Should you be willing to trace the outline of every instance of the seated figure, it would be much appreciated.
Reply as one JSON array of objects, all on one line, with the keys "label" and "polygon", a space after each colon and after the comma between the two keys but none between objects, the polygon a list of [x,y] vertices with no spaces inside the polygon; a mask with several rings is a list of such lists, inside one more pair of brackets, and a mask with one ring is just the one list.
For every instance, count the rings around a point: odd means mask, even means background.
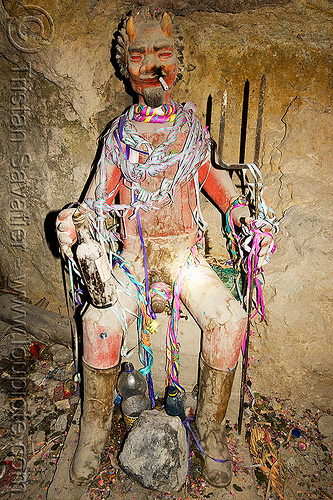
[{"label": "seated figure", "polygon": [[[115,303],[109,307],[97,308],[90,304],[83,317],[83,378],[84,398],[81,417],[79,442],[71,465],[71,479],[74,483],[83,484],[89,481],[98,469],[100,455],[111,428],[113,396],[118,374],[125,321],[128,327],[135,319],[138,312],[137,289],[124,270],[124,262],[139,282],[144,282],[148,273],[153,269],[159,280],[171,287],[177,280],[181,299],[203,331],[198,384],[199,388],[195,424],[202,449],[210,456],[222,460],[230,459],[225,432],[225,416],[236,367],[247,324],[247,314],[200,254],[204,236],[204,222],[201,217],[198,192],[201,188],[224,214],[239,195],[227,171],[215,168],[211,163],[210,136],[195,114],[195,106],[190,102],[182,105],[172,100],[172,88],[182,72],[181,44],[169,15],[155,11],[151,14],[146,11],[125,19],[117,39],[117,59],[122,75],[128,78],[139,102],[112,122],[104,136],[101,155],[95,175],[80,208],[95,217],[96,224],[102,227],[107,213],[116,210],[121,216],[121,230],[122,248],[121,260],[112,269],[116,293]],[[72,258],[72,246],[76,241],[76,233],[72,218],[74,207],[60,211],[57,221],[58,238],[63,254]],[[205,455],[204,477],[214,487],[225,487],[231,482],[231,461],[217,462]],[[233,210],[233,223],[239,227],[252,221],[246,206]],[[264,256],[271,243],[271,236],[262,238],[260,255]]]}]

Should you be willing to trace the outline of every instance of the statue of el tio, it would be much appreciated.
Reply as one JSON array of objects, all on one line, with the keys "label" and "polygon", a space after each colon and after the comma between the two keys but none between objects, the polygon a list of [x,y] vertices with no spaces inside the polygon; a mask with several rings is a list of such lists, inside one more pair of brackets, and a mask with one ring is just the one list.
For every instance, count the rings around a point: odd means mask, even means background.
[{"label": "statue of el tio", "polygon": [[[183,68],[180,42],[169,15],[155,12],[151,14],[145,12],[126,18],[117,38],[117,59],[122,75],[129,80],[133,90],[138,95],[138,103],[114,121],[104,136],[101,155],[95,175],[79,210],[94,217],[95,223],[106,236],[105,217],[114,210],[121,216],[121,235],[123,248],[120,262],[113,267],[114,299],[109,307],[101,308],[90,304],[83,317],[83,375],[84,397],[80,426],[79,442],[71,465],[71,480],[77,484],[87,483],[95,474],[98,468],[100,456],[111,427],[114,391],[119,371],[124,322],[129,326],[135,319],[138,312],[137,289],[124,270],[123,262],[139,282],[144,282],[146,275],[153,270],[158,281],[171,285],[181,276],[180,299],[200,326],[203,332],[198,385],[199,386],[195,425],[202,449],[210,456],[223,460],[230,458],[226,440],[225,416],[239,354],[246,330],[247,314],[200,254],[204,227],[199,207],[198,190],[202,189],[224,213],[239,195],[227,171],[212,167],[209,135],[195,114],[195,106],[190,102],[183,105],[173,101],[171,95],[173,86],[180,77]],[[72,218],[75,208],[61,210],[57,220],[58,237],[62,252],[69,258],[73,257],[71,246],[77,241],[75,226]],[[231,482],[231,462],[216,462],[205,456],[204,478],[214,487],[225,487]],[[233,222],[240,227],[242,222],[251,223],[250,214],[246,206],[233,211]],[[260,255],[264,256],[272,241],[270,235],[262,238]],[[113,205],[117,194],[117,205]]]}]

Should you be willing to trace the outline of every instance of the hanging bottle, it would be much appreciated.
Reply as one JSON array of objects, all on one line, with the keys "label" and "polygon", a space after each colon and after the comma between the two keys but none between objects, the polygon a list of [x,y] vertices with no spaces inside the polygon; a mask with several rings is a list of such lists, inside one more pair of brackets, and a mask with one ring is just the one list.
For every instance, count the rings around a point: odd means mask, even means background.
[{"label": "hanging bottle", "polygon": [[139,371],[134,368],[133,364],[129,362],[125,362],[123,371],[119,375],[117,386],[117,390],[121,397],[124,399],[134,396],[144,395],[147,390],[147,383],[145,378],[143,374]]},{"label": "hanging bottle", "polygon": [[111,274],[110,266],[105,253],[102,247],[92,236],[89,229],[85,214],[78,209],[74,213],[72,217],[76,230],[78,244],[76,250],[76,257],[81,273],[92,302],[95,307],[107,307],[112,305],[117,301],[117,297],[114,280]]},{"label": "hanging bottle", "polygon": [[183,421],[186,419],[184,405],[183,401],[179,392],[177,388],[173,386],[169,386],[166,388],[165,399],[165,410],[168,415],[173,416],[177,416]]}]

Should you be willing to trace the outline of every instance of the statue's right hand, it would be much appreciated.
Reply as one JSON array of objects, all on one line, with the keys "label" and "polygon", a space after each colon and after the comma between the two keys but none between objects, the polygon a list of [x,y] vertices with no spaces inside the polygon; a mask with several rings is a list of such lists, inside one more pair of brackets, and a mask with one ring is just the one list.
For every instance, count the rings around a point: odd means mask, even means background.
[{"label": "statue's right hand", "polygon": [[71,247],[75,243],[77,238],[76,233],[75,226],[72,219],[72,216],[76,209],[77,208],[68,208],[61,211],[58,215],[56,221],[56,228],[60,249],[63,255],[73,259],[73,255]]}]

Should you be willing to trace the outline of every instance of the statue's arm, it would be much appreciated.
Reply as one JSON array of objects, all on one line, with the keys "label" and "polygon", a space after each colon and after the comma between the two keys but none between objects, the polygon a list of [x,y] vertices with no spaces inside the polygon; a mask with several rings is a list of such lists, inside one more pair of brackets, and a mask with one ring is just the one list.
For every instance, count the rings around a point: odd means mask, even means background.
[{"label": "statue's arm", "polygon": [[[116,195],[119,191],[121,176],[121,172],[119,168],[112,163],[107,162],[107,171],[105,177],[105,187],[107,191],[107,196],[110,197],[107,201],[108,204],[112,204]],[[101,176],[99,170],[94,175],[85,195],[84,200],[96,200],[98,196],[98,189],[100,185],[101,180]],[[83,201],[83,205],[88,208],[87,202]]]},{"label": "statue's arm", "polygon": [[[218,169],[213,166],[208,159],[207,162],[203,164],[198,173],[199,177],[199,182],[203,190],[208,196],[225,214],[232,202],[240,195],[231,179],[228,170]],[[233,209],[232,214],[234,224],[240,227],[243,223],[250,227],[253,220],[250,213],[248,206],[241,206]],[[261,249],[259,253],[259,257],[265,257],[266,254],[269,253],[273,245],[273,239],[271,234],[272,230],[272,226],[268,223],[262,228],[263,233],[269,233],[267,234],[263,234],[260,245]]]},{"label": "statue's arm", "polygon": [[[213,166],[208,159],[201,167],[199,170],[199,182],[203,190],[214,203],[224,213],[226,213],[232,201],[241,195],[236,188],[227,170],[218,169]],[[250,218],[249,208],[244,206],[233,210],[233,217],[234,223],[238,226],[245,222],[245,219]]]},{"label": "statue's arm", "polygon": [[[76,232],[72,217],[73,214],[76,209],[71,207],[63,210],[58,214],[56,221],[56,230],[60,248],[64,256],[66,256],[72,259],[73,255],[71,247],[77,241]],[[111,204],[115,197],[120,187],[121,173],[118,167],[111,163],[107,163],[106,186],[107,192],[110,197],[107,201],[108,204]],[[98,170],[93,177],[86,193],[85,200],[89,199],[96,200],[97,189],[100,183],[100,173]],[[80,205],[80,210],[85,211],[90,211],[93,216],[95,216],[95,212],[93,212],[84,200]]]}]

